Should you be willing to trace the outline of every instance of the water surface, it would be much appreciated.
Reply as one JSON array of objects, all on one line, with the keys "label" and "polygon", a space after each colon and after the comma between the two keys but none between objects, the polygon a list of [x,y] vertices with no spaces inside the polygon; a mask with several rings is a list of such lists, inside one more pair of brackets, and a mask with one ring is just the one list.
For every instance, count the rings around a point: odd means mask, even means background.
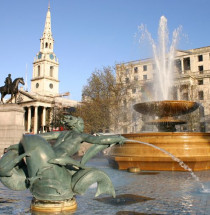
[{"label": "water surface", "polygon": [[[111,179],[116,189],[117,199],[112,199],[107,195],[102,195],[96,198],[94,197],[96,190],[96,184],[92,185],[84,196],[77,196],[77,200],[78,208],[74,215],[108,215],[155,214],[184,214],[189,215],[193,214],[206,215],[210,215],[210,193],[201,193],[199,185],[192,178],[188,172],[164,172],[146,171],[136,174],[110,168],[106,159],[95,158],[87,165],[96,167],[106,172]],[[32,197],[29,191],[12,191],[6,188],[0,183],[0,215],[16,214],[27,215],[32,214],[29,209]],[[210,171],[195,172],[205,186],[205,187],[210,188]],[[72,214],[70,213],[62,213],[65,214]]]}]

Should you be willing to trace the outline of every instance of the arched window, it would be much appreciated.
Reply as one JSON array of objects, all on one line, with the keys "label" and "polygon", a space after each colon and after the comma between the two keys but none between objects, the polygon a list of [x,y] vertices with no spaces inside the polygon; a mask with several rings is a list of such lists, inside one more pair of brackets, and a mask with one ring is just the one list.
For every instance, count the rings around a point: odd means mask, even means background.
[{"label": "arched window", "polygon": [[51,50],[51,44],[50,42],[49,47]]},{"label": "arched window", "polygon": [[45,48],[48,48],[48,43],[46,41],[45,46]]},{"label": "arched window", "polygon": [[40,76],[40,64],[38,67],[38,76]]},{"label": "arched window", "polygon": [[52,66],[50,66],[50,77],[53,77],[53,73],[54,67]]},{"label": "arched window", "polygon": [[42,43],[42,50],[44,47],[44,43]]}]

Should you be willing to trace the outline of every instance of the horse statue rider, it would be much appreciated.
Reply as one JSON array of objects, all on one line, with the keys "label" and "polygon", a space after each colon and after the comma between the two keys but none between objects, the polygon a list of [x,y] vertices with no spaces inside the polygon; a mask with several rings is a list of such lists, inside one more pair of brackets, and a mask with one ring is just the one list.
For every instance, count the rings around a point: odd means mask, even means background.
[{"label": "horse statue rider", "polygon": [[4,83],[5,83],[5,85],[7,94],[10,94],[11,90],[12,81],[11,74],[8,74],[8,78],[7,76]]}]

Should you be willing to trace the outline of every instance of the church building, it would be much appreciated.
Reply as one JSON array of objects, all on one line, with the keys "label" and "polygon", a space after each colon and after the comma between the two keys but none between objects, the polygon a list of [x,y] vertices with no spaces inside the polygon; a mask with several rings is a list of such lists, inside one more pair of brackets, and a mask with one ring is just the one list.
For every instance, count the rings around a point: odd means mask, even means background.
[{"label": "church building", "polygon": [[55,110],[58,108],[68,108],[77,107],[79,104],[79,102],[64,97],[69,96],[69,92],[61,94],[59,94],[59,63],[57,58],[54,52],[54,40],[52,35],[51,26],[51,19],[50,6],[48,6],[44,30],[43,34],[40,40],[40,51],[37,53],[33,63],[33,72],[31,82],[31,88],[30,93],[20,88],[17,98],[17,103],[24,108],[25,112],[25,133],[31,133],[45,132],[55,128],[53,126],[53,119],[56,113]]}]

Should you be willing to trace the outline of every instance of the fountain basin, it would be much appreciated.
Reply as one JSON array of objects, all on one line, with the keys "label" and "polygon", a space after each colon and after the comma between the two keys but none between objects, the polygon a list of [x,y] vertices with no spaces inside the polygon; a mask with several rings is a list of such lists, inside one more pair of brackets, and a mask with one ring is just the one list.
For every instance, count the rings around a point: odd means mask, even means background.
[{"label": "fountain basin", "polygon": [[195,110],[199,107],[199,103],[193,101],[179,100],[165,100],[161,101],[154,101],[148,102],[138,103],[133,106],[136,111],[142,114],[148,115],[154,115],[160,117],[168,117],[177,116],[193,112]]},{"label": "fountain basin", "polygon": [[[193,171],[210,170],[210,133],[182,132],[155,132],[153,133],[145,133],[127,134],[123,134],[124,137],[128,139],[133,140],[149,143],[164,149],[180,159],[190,167]],[[108,158],[111,166],[118,169],[123,170],[127,169],[131,167],[137,167],[142,170],[163,171],[185,171],[177,162],[173,161],[171,157],[158,150],[148,146],[138,143],[128,141],[123,145],[119,146],[115,146],[110,149]]]}]

